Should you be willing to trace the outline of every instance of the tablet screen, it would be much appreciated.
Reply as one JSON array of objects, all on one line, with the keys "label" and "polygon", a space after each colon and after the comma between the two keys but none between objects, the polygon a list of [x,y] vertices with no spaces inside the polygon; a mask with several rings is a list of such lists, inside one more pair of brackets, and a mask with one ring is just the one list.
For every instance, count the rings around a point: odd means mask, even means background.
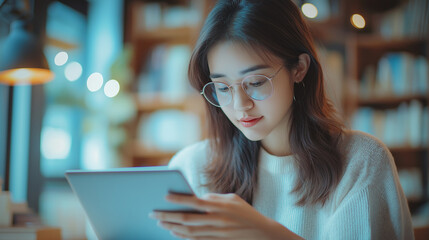
[{"label": "tablet screen", "polygon": [[97,235],[100,240],[111,239],[176,239],[167,231],[157,226],[157,221],[148,217],[149,213],[155,210],[162,211],[187,212],[198,212],[194,209],[171,203],[165,200],[165,196],[170,192],[190,195],[194,194],[190,186],[182,174],[179,170],[170,170],[165,166],[159,167],[122,168],[99,171],[92,171],[72,170],[66,172],[66,177],[74,192],[83,207],[88,218]]}]

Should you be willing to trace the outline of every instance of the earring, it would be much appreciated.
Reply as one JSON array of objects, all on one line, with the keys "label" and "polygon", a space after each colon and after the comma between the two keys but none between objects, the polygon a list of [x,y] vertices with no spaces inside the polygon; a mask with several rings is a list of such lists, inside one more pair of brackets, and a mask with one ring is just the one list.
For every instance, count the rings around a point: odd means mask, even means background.
[{"label": "earring", "polygon": [[[296,101],[295,94],[294,93],[293,100],[295,103]],[[300,82],[295,82],[293,83],[298,85],[299,83]]]}]

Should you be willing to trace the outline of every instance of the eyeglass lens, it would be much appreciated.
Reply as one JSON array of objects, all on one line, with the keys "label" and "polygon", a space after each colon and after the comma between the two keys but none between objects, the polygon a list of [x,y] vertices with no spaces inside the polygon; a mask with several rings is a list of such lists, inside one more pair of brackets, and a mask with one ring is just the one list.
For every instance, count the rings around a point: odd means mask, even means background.
[{"label": "eyeglass lens", "polygon": [[[272,93],[273,89],[272,84],[270,79],[264,76],[255,75],[244,78],[242,83],[242,87],[246,94],[251,98],[255,100],[263,100],[269,97]],[[219,82],[211,82],[206,84],[203,90],[203,93],[206,99],[212,104],[216,106],[224,106],[229,104],[232,100],[232,87],[229,87],[227,84]]]}]

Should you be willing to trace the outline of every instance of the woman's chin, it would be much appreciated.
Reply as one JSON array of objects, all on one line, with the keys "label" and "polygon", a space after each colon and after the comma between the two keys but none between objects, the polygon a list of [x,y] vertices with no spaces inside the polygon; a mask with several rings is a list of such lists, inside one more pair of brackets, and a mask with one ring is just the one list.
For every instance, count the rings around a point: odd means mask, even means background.
[{"label": "woman's chin", "polygon": [[263,136],[260,134],[259,134],[252,132],[246,132],[242,131],[242,132],[245,136],[245,137],[251,141],[259,141],[263,139],[265,137]]}]

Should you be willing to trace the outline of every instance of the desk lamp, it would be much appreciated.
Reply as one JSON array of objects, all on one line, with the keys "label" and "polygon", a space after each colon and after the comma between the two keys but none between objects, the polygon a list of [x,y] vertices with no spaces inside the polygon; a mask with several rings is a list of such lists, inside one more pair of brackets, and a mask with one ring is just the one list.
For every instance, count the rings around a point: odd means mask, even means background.
[{"label": "desk lamp", "polygon": [[17,85],[26,85],[43,84],[53,79],[54,75],[49,69],[46,59],[43,53],[43,47],[35,36],[26,30],[26,22],[23,20],[15,20],[11,25],[11,30],[9,35],[4,41],[0,43],[0,84],[8,85],[8,100],[7,123],[6,148],[5,177],[4,181],[5,185],[4,190],[9,192],[9,186],[11,154],[13,99],[13,88]]}]

